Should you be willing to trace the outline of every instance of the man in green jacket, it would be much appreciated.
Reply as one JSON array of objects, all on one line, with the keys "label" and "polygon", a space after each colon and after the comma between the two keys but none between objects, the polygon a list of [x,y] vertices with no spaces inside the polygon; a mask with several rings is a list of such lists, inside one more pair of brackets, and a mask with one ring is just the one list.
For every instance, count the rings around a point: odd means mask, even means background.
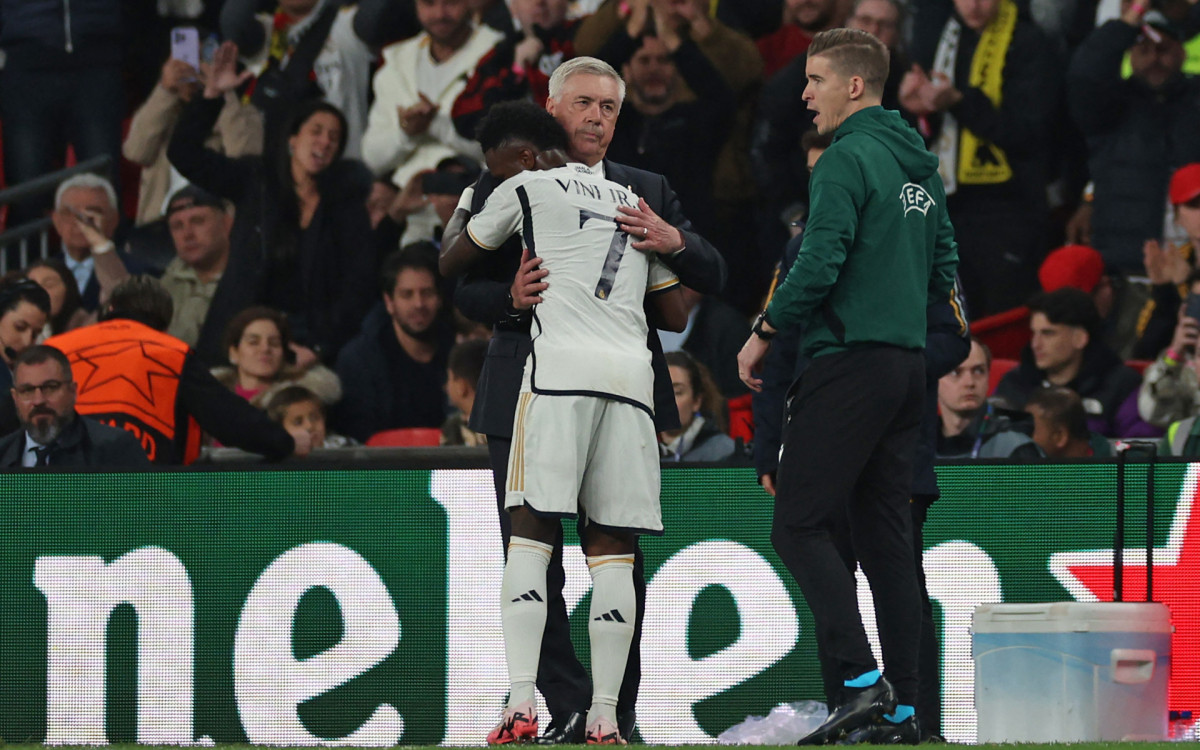
[{"label": "man in green jacket", "polygon": [[[738,357],[739,375],[755,391],[762,382],[753,375],[777,330],[804,325],[803,351],[813,362],[791,389],[778,476],[772,544],[797,581],[813,613],[819,649],[839,665],[845,686],[840,696],[826,696],[838,709],[800,744],[920,741],[913,707],[917,698],[917,658],[921,616],[909,507],[912,463],[923,411],[926,308],[929,298],[946,299],[954,283],[957,253],[935,156],[927,152],[919,135],[894,112],[879,107],[888,69],[887,48],[866,32],[838,28],[817,34],[808,50],[805,97],[820,133],[837,132],[812,174],[810,211],[802,246],[790,274],[759,318]],[[854,574],[838,551],[848,545],[830,534],[835,521],[848,516],[854,554],[871,583],[887,675],[880,674],[858,612]]]}]

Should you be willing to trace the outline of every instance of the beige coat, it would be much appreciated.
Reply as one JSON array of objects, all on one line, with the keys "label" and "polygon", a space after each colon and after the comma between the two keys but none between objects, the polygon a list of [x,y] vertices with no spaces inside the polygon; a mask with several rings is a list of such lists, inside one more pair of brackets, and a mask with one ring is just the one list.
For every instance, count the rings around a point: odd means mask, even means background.
[{"label": "beige coat", "polygon": [[[162,206],[167,197],[171,176],[171,166],[167,158],[167,147],[185,102],[177,95],[157,84],[148,98],[133,116],[122,150],[126,158],[142,167],[136,225],[146,224],[162,217]],[[232,157],[261,154],[263,149],[263,118],[254,106],[242,103],[233,93],[227,93],[225,105],[214,129],[205,146]]]}]

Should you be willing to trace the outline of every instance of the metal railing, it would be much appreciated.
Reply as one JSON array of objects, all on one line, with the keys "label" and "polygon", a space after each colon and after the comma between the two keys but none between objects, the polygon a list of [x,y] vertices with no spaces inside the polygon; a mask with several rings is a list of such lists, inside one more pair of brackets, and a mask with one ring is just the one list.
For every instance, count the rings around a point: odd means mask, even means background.
[{"label": "metal railing", "polygon": [[[26,267],[30,262],[50,255],[50,231],[53,221],[48,217],[31,221],[0,234],[0,276],[12,269]],[[10,205],[55,191],[62,182],[79,174],[88,173],[107,174],[112,163],[112,156],[102,155],[79,163],[71,167],[38,177],[0,191],[0,205]]]}]

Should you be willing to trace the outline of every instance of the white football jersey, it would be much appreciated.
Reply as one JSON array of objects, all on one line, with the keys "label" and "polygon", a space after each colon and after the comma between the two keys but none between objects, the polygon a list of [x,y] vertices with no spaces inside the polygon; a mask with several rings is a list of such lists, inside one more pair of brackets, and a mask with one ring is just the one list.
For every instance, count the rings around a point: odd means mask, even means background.
[{"label": "white football jersey", "polygon": [[531,254],[542,259],[542,268],[549,272],[542,303],[534,308],[533,349],[526,367],[533,393],[568,395],[593,395],[632,403],[653,413],[653,377],[643,302],[647,293],[665,290],[680,282],[656,256],[630,248],[630,237],[615,223],[618,205],[637,206],[639,197],[629,188],[593,174],[579,163],[550,170],[523,172],[499,184],[481,211],[468,222],[467,230],[474,243],[485,249],[496,249],[511,235],[518,232]]}]

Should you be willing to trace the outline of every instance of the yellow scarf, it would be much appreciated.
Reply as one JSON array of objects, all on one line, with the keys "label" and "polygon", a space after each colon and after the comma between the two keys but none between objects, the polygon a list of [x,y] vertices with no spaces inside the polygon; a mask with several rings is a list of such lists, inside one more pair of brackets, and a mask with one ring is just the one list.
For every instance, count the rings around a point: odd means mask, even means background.
[{"label": "yellow scarf", "polygon": [[[984,29],[972,59],[969,81],[969,86],[981,89],[995,107],[1000,107],[1002,100],[1002,71],[1017,21],[1018,9],[1013,0],[1002,0],[996,16]],[[965,126],[961,130],[959,142],[958,179],[959,184],[995,184],[1007,182],[1013,175],[1003,150],[990,141],[982,139]]]}]

